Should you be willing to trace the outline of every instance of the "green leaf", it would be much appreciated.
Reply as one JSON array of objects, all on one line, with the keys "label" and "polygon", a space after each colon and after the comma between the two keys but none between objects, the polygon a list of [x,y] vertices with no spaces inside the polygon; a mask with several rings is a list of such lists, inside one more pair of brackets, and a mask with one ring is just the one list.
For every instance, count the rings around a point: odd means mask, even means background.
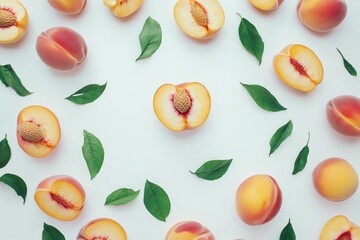
[{"label": "green leaf", "polygon": [[155,20],[150,17],[148,17],[144,24],[144,25],[141,32],[139,36],[140,45],[142,51],[140,55],[135,61],[140,60],[152,56],[157,50],[160,46],[162,39],[162,33],[160,24]]},{"label": "green leaf", "polygon": [[42,240],[65,240],[65,238],[63,234],[56,228],[52,226],[45,223],[44,222],[42,236]]},{"label": "green leaf", "polygon": [[7,136],[5,134],[5,138],[1,141],[0,142],[0,168],[2,168],[6,166],[10,160],[11,156],[11,150],[7,140]]},{"label": "green leaf", "polygon": [[241,17],[241,21],[238,30],[239,37],[242,44],[249,53],[256,57],[260,65],[262,61],[262,58],[264,50],[264,43],[262,39],[255,26],[245,18],[244,18],[239,14],[237,14]]},{"label": "green leaf", "polygon": [[85,130],[83,131],[84,139],[84,143],[82,147],[82,149],[83,155],[88,167],[90,174],[92,180],[99,172],[102,166],[104,159],[104,150],[102,145],[100,141],[96,136],[89,132]]},{"label": "green leaf", "polygon": [[267,111],[274,112],[285,110],[286,110],[286,108],[282,106],[274,96],[265,88],[259,85],[250,85],[241,83],[241,84],[247,91],[256,103],[258,106]]},{"label": "green leaf", "polygon": [[9,186],[17,193],[17,195],[22,197],[23,199],[23,203],[25,204],[26,197],[27,193],[27,188],[26,184],[22,178],[16,175],[7,173],[0,177],[0,181]]},{"label": "green leaf", "polygon": [[90,103],[94,101],[101,96],[104,91],[106,87],[107,83],[103,84],[105,85],[91,84],[86,86],[82,88],[65,99],[77,104],[86,104]]},{"label": "green leaf", "polygon": [[0,79],[3,84],[7,87],[9,87],[13,89],[19,96],[26,96],[32,94],[32,92],[29,92],[23,85],[20,79],[15,72],[10,64],[6,64],[8,65],[0,65]]},{"label": "green leaf", "polygon": [[344,66],[350,75],[355,76],[357,76],[357,72],[355,68],[346,60],[341,51],[337,48],[336,48],[339,53],[341,56],[342,57]]},{"label": "green leaf", "polygon": [[143,201],[146,208],[154,217],[161,221],[166,221],[166,219],[170,212],[171,206],[170,200],[166,192],[159,186],[147,180],[145,185],[144,192],[144,197]]},{"label": "green leaf", "polygon": [[293,124],[291,120],[277,130],[272,137],[270,141],[270,151],[269,156],[280,146],[282,142],[283,142],[291,135],[293,128]]},{"label": "green leaf", "polygon": [[294,175],[303,170],[305,167],[307,163],[307,159],[309,154],[309,149],[308,145],[310,138],[310,133],[308,133],[308,139],[306,144],[299,153],[297,157],[295,162],[294,167],[292,174]]},{"label": "green leaf", "polygon": [[215,180],[221,178],[227,171],[229,167],[232,162],[232,158],[228,160],[212,160],[205,163],[199,168],[194,172],[190,172],[200,178],[207,180]]},{"label": "green leaf", "polygon": [[114,206],[124,205],[134,200],[138,195],[140,191],[141,190],[135,191],[131,189],[123,188],[116,190],[109,195],[106,200],[105,205],[116,205]]},{"label": "green leaf", "polygon": [[282,231],[280,235],[280,240],[296,240],[296,236],[294,230],[290,221],[290,218],[288,223]]}]

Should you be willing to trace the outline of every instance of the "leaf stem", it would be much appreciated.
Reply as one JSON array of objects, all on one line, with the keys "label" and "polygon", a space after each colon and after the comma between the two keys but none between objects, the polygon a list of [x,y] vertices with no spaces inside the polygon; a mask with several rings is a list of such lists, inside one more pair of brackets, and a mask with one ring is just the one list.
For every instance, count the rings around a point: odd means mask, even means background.
[{"label": "leaf stem", "polygon": [[240,13],[236,12],[237,15],[240,16],[241,19],[243,19],[242,15]]},{"label": "leaf stem", "polygon": [[308,137],[306,145],[307,147],[310,139],[310,132],[308,132]]}]

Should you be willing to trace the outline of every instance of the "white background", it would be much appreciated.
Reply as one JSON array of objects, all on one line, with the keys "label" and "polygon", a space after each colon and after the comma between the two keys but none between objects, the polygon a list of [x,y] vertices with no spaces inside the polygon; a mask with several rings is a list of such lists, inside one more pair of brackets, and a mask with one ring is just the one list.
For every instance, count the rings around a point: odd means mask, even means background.
[{"label": "white background", "polygon": [[[69,239],[75,239],[80,228],[95,217],[110,217],[119,222],[125,229],[130,240],[148,239],[153,240],[163,239],[171,226],[182,220],[195,220],[208,227],[219,240],[243,239],[248,240],[278,239],[281,231],[290,218],[299,240],[317,239],[324,224],[334,215],[343,214],[360,225],[360,190],[347,201],[336,203],[325,200],[314,190],[311,177],[312,171],[319,162],[330,157],[341,157],[348,160],[360,173],[359,140],[345,137],[335,132],[328,124],[325,115],[325,105],[329,99],[343,94],[359,95],[360,78],[349,76],[335,47],[340,49],[353,66],[360,70],[359,44],[360,40],[360,1],[347,0],[348,14],[340,26],[328,34],[318,34],[308,30],[299,22],[296,12],[297,1],[285,1],[275,12],[265,13],[257,11],[246,0],[220,1],[226,16],[225,25],[214,39],[206,41],[196,41],[186,36],[175,23],[172,12],[175,1],[146,1],[136,14],[126,19],[119,19],[113,16],[101,1],[90,0],[84,12],[77,16],[66,16],[57,12],[45,1],[22,0],[29,13],[29,27],[27,35],[18,44],[0,47],[0,64],[11,64],[26,86],[34,94],[21,98],[12,90],[0,85],[0,139],[6,134],[12,150],[12,157],[8,165],[0,170],[0,174],[11,173],[19,175],[26,181],[28,188],[26,204],[6,185],[0,183],[0,230],[2,239],[40,239],[44,222],[56,227]],[[152,104],[153,94],[159,86],[165,83],[176,84],[198,80],[208,88],[212,99],[212,108],[207,122],[196,130],[174,133],[162,126],[154,114]],[[236,215],[234,200],[237,187],[246,178],[257,173],[268,174],[276,179],[283,192],[283,203],[279,214],[269,223],[259,226],[247,226]],[[35,104],[43,105],[53,110],[58,117],[62,128],[61,141],[53,153],[44,159],[32,159],[22,151],[16,142],[16,118],[20,109]],[[325,74],[323,82],[311,93],[305,94],[290,88],[277,79],[272,66],[272,57],[287,45],[294,43],[304,44],[314,50],[323,63]],[[37,206],[33,198],[37,184],[45,178],[59,174],[66,174],[74,177],[84,186],[87,196],[82,215],[72,222],[62,222],[48,217]],[[84,63],[73,71],[64,73],[52,70],[41,61],[35,50],[36,38],[42,32],[54,26],[67,26],[79,32],[88,44],[88,56]],[[171,213],[164,224],[149,214],[143,204],[143,190],[146,178],[166,189],[171,201]],[[135,62],[140,52],[138,36],[148,15],[161,23],[163,35],[161,47],[151,58]],[[91,181],[81,150],[84,129],[96,135],[102,142],[105,149],[105,161],[99,174]],[[237,11],[256,26],[266,44],[261,66],[241,45],[237,31],[240,20]],[[272,92],[288,110],[275,113],[265,112],[256,105],[239,82],[262,85]],[[220,179],[212,182],[199,179],[189,173],[208,160],[230,158],[234,160],[227,173]],[[86,105],[77,105],[63,99],[86,85],[93,83],[103,84],[108,82],[105,92],[96,102]],[[118,207],[104,206],[105,199],[111,192],[122,187],[132,188],[141,192],[137,199],[128,205]],[[269,157],[269,141],[273,133],[291,119],[294,124],[293,134]],[[294,176],[291,173],[297,154],[306,143],[308,132],[311,132],[309,161],[304,171]]]}]

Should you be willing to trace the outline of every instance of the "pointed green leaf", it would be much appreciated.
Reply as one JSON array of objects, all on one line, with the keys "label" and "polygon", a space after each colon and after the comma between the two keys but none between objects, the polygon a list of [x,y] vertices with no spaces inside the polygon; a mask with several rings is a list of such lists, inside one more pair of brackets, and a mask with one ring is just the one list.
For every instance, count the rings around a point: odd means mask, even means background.
[{"label": "pointed green leaf", "polygon": [[155,20],[150,17],[148,17],[144,24],[144,25],[141,32],[139,36],[140,45],[142,51],[140,55],[135,61],[140,60],[152,56],[157,50],[160,47],[162,39],[162,33],[160,24]]},{"label": "pointed green leaf", "polygon": [[56,228],[52,226],[45,223],[44,223],[43,227],[42,236],[42,240],[65,240],[65,238],[63,234]]},{"label": "pointed green leaf", "polygon": [[107,83],[106,83],[102,85],[95,84],[91,84],[86,86],[82,88],[65,99],[77,104],[86,104],[90,103],[94,101],[101,96],[104,91],[106,87]]},{"label": "pointed green leaf", "polygon": [[5,134],[5,138],[1,141],[0,142],[0,169],[6,166],[10,160],[11,156],[11,150],[7,140],[7,136]]},{"label": "pointed green leaf", "polygon": [[0,177],[0,181],[9,186],[17,193],[17,195],[22,197],[23,199],[23,203],[25,204],[26,197],[27,193],[27,188],[26,184],[22,178],[16,175],[7,173]]},{"label": "pointed green leaf", "polygon": [[135,191],[131,189],[123,188],[120,189],[116,190],[109,195],[106,199],[105,205],[114,205],[118,206],[120,205],[124,205],[134,200],[138,195],[140,191],[141,190]]},{"label": "pointed green leaf", "polygon": [[82,148],[83,155],[88,167],[90,174],[92,180],[99,172],[102,166],[104,159],[104,150],[102,144],[98,138],[95,135],[85,130],[83,132],[84,138],[84,142]]},{"label": "pointed green leaf", "polygon": [[350,75],[355,76],[357,76],[357,72],[355,68],[346,60],[341,51],[337,48],[336,48],[340,55],[341,55],[343,62],[344,66]]},{"label": "pointed green leaf", "polygon": [[293,128],[293,124],[291,120],[277,130],[272,137],[270,141],[270,151],[269,156],[280,146],[282,142],[283,142],[291,135]]},{"label": "pointed green leaf", "polygon": [[294,175],[303,170],[305,167],[307,163],[307,159],[309,154],[309,149],[308,145],[310,138],[310,133],[308,133],[308,139],[306,144],[299,153],[294,164],[294,168],[292,174]]},{"label": "pointed green leaf", "polygon": [[207,180],[215,180],[221,178],[227,171],[229,167],[232,162],[232,158],[228,160],[212,160],[205,163],[199,168],[194,172],[190,172],[200,178]]},{"label": "pointed green leaf", "polygon": [[160,186],[153,183],[147,180],[145,185],[144,192],[144,197],[143,201],[146,208],[154,217],[161,221],[166,221],[166,219],[170,212],[171,206],[170,200],[167,194]]},{"label": "pointed green leaf", "polygon": [[288,223],[282,231],[280,235],[280,240],[296,240],[296,236],[294,230],[290,221],[290,218]]},{"label": "pointed green leaf", "polygon": [[9,87],[13,89],[19,96],[26,96],[32,94],[32,92],[29,92],[23,85],[20,79],[17,75],[14,70],[10,64],[6,64],[8,65],[0,65],[0,79],[3,84],[7,87]]}]

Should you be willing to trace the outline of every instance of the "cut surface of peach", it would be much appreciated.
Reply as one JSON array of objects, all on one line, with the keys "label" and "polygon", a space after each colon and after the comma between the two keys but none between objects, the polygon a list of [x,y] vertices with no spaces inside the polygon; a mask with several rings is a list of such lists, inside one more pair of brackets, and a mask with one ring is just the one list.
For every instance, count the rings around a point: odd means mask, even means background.
[{"label": "cut surface of peach", "polygon": [[292,44],[284,48],[279,54],[275,55],[273,62],[276,74],[283,82],[289,86],[301,91],[308,92],[314,90],[316,86],[322,82],[324,74],[323,66],[320,60],[314,52],[309,48],[303,45],[299,44]]},{"label": "cut surface of peach", "polygon": [[339,215],[332,218],[326,223],[321,232],[320,236],[320,240],[360,240],[360,228],[350,221],[347,217],[342,215]]},{"label": "cut surface of peach", "polygon": [[267,11],[269,10],[273,10],[277,8],[282,2],[284,0],[249,0],[250,3],[255,7],[261,10]]},{"label": "cut surface of peach", "polygon": [[165,240],[195,240],[199,239],[204,240],[214,240],[215,238],[213,234],[205,227],[199,223],[194,221],[183,221],[174,225],[168,232],[165,238]]},{"label": "cut surface of peach", "polygon": [[143,0],[103,0],[104,4],[108,7],[113,14],[118,17],[126,17],[132,14],[140,8],[143,2]]},{"label": "cut surface of peach", "polygon": [[77,240],[92,240],[96,239],[117,240],[126,240],[127,238],[126,232],[120,224],[113,220],[108,218],[100,218],[92,221],[87,224],[81,229],[77,238]]}]

